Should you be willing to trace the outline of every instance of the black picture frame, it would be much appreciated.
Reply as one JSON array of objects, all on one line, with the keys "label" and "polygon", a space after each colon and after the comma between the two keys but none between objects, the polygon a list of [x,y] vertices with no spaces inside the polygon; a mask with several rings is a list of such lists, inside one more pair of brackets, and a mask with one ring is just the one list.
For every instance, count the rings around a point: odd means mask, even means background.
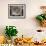
[{"label": "black picture frame", "polygon": [[8,4],[8,18],[11,19],[24,19],[26,16],[26,4]]}]

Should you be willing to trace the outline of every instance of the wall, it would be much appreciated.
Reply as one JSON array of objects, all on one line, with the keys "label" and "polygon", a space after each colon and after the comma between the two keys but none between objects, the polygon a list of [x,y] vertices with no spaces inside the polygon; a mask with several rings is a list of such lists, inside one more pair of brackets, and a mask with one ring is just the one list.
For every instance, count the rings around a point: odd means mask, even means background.
[{"label": "wall", "polygon": [[[19,31],[18,36],[21,36],[23,34],[25,36],[31,36],[31,34],[35,34],[36,33],[36,29],[42,29],[46,30],[46,29],[39,26],[35,18],[36,15],[41,13],[40,6],[45,5],[46,5],[46,0],[0,0],[0,34],[4,34],[4,29],[6,25],[15,25],[17,27],[18,31]],[[23,3],[24,4],[25,2],[26,6],[26,18],[24,19],[8,19],[8,4],[11,4],[9,3],[14,4],[15,3],[16,4],[20,4],[18,3],[22,4]]]}]

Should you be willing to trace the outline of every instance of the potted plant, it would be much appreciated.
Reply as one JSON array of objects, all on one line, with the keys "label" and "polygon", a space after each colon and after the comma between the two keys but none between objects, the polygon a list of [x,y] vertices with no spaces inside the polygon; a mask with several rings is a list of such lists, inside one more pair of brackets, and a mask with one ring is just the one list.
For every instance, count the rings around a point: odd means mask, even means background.
[{"label": "potted plant", "polygon": [[36,19],[39,20],[39,21],[41,25],[41,26],[46,27],[46,6],[42,6],[39,8],[41,8],[43,13],[39,15],[36,16]]},{"label": "potted plant", "polygon": [[17,30],[15,26],[6,26],[5,33],[8,38],[8,42],[10,42],[12,37],[13,36],[17,36],[18,31]]}]

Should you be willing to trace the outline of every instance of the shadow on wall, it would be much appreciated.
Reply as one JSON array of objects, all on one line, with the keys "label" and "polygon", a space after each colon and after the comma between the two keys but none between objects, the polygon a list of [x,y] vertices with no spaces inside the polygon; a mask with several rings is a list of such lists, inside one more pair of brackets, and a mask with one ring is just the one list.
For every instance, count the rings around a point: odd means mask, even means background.
[{"label": "shadow on wall", "polygon": [[30,18],[31,24],[34,25],[35,28],[35,26],[38,27],[40,26],[40,23],[37,19],[36,21],[36,16],[34,16]]},{"label": "shadow on wall", "polygon": [[0,25],[0,35],[4,35],[5,28],[4,27]]}]

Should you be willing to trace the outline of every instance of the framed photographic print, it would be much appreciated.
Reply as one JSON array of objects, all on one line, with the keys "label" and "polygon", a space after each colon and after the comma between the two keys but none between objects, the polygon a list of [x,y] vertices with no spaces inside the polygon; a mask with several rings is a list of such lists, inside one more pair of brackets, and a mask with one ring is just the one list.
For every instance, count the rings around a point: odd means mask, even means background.
[{"label": "framed photographic print", "polygon": [[24,19],[26,16],[26,4],[8,4],[8,18],[11,19]]}]

